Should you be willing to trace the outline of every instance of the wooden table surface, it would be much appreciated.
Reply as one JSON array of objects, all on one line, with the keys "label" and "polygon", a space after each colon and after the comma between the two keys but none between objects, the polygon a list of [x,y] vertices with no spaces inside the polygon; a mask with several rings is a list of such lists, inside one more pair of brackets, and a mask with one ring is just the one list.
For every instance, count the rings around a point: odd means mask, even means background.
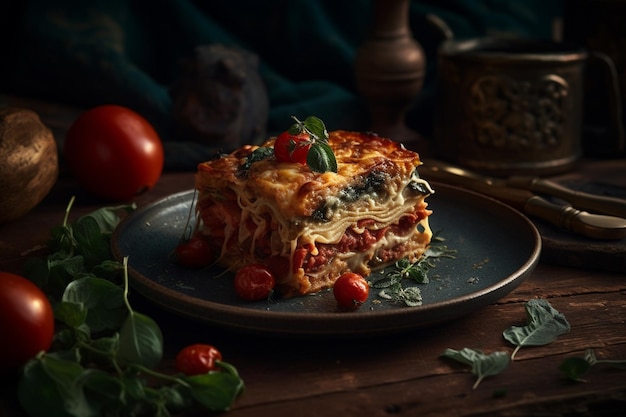
[{"label": "wooden table surface", "polygon": [[[553,265],[540,262],[529,278],[507,296],[462,318],[433,327],[392,335],[344,340],[328,339],[277,338],[240,333],[195,322],[169,313],[134,292],[130,296],[135,309],[153,317],[163,329],[165,344],[164,370],[173,371],[173,356],[183,346],[200,341],[217,345],[227,361],[236,366],[246,385],[246,390],[228,414],[233,417],[269,415],[276,416],[333,416],[448,415],[471,416],[493,414],[512,416],[543,415],[596,416],[619,415],[626,409],[626,371],[597,366],[586,377],[586,382],[574,382],[566,379],[557,368],[561,361],[572,356],[581,356],[591,347],[599,358],[626,359],[626,277],[624,273]],[[467,368],[442,359],[439,355],[447,348],[460,349],[467,347],[480,349],[487,353],[503,350],[511,353],[513,347],[502,338],[502,331],[510,326],[526,324],[525,303],[532,298],[545,298],[569,320],[572,329],[547,346],[522,348],[511,365],[501,374],[486,379],[475,389],[471,389],[475,379]],[[19,272],[26,257],[40,254],[52,227],[61,223],[70,196],[77,195],[72,218],[101,207],[103,203],[86,196],[69,177],[63,175],[49,196],[37,207],[20,220],[0,226],[0,270]],[[165,173],[156,187],[135,200],[141,206],[178,191],[190,189],[193,185],[193,172]],[[587,175],[594,172],[606,175],[606,166],[626,170],[626,160],[614,161],[599,161],[585,165],[578,172]],[[3,390],[0,415],[21,415],[12,390]],[[16,381],[8,380],[9,387]]]}]

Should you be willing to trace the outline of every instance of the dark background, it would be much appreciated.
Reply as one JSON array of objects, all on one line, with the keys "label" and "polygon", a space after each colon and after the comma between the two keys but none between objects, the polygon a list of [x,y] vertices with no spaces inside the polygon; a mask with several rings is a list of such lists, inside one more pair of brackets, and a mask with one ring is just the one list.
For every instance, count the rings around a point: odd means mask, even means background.
[{"label": "dark background", "polygon": [[[251,52],[259,59],[257,69],[267,95],[268,105],[265,128],[268,135],[284,130],[291,122],[290,115],[316,115],[325,121],[329,130],[340,129],[364,130],[367,126],[364,105],[355,88],[353,60],[357,49],[367,38],[372,22],[372,0],[223,0],[205,1],[181,0],[101,0],[93,1],[63,0],[6,1],[0,19],[2,62],[0,66],[0,93],[38,98],[82,108],[109,103],[121,104],[137,110],[156,126],[165,142],[178,142],[168,156],[171,166],[185,166],[185,159],[172,163],[176,152],[184,150],[187,141],[173,130],[171,124],[172,100],[169,89],[178,76],[180,59],[192,53],[194,46],[218,44]],[[508,35],[538,38],[553,38],[555,19],[563,15],[563,0],[439,0],[413,1],[410,5],[410,25],[414,36],[422,46],[426,55],[427,71],[423,90],[415,100],[406,122],[423,135],[429,136],[432,122],[432,106],[436,50],[442,40],[440,32],[427,18],[432,13],[448,24],[455,38]]]}]

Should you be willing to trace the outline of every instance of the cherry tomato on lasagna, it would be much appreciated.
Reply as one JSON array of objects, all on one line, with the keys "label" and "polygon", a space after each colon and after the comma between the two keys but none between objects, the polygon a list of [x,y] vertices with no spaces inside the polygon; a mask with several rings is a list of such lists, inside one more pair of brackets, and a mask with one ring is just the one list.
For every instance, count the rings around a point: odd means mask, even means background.
[{"label": "cherry tomato on lasagna", "polygon": [[0,330],[3,340],[0,344],[0,370],[16,370],[41,351],[45,351],[49,349],[53,340],[55,327],[53,310],[45,294],[31,281],[21,276],[7,272],[0,272]]},{"label": "cherry tomato on lasagna", "polygon": [[296,135],[290,134],[287,130],[278,136],[274,145],[274,151],[276,159],[281,162],[296,162],[302,164],[307,164],[307,156],[311,145],[309,133],[301,133]]},{"label": "cherry tomato on lasagna", "polygon": [[265,299],[269,297],[273,290],[275,285],[275,278],[271,271],[266,266],[259,264],[249,264],[239,269],[236,274],[234,280],[235,293],[242,299],[248,301],[255,301]]},{"label": "cherry tomato on lasagna", "polygon": [[220,351],[212,345],[204,344],[195,344],[184,347],[178,354],[175,359],[175,366],[178,371],[188,376],[204,374],[218,369],[217,362],[222,360],[222,356]]},{"label": "cherry tomato on lasagna", "polygon": [[370,287],[366,280],[359,274],[351,272],[346,272],[339,277],[334,284],[333,289],[333,293],[340,309],[353,310],[357,309],[368,299]]},{"label": "cherry tomato on lasagna", "polygon": [[207,239],[198,236],[194,236],[181,242],[176,248],[174,254],[174,258],[177,263],[188,268],[202,268],[210,265],[214,260],[214,249]]},{"label": "cherry tomato on lasagna", "polygon": [[70,171],[81,187],[97,197],[121,201],[128,200],[153,187],[161,176],[164,164],[164,149],[159,136],[153,127],[143,116],[128,108],[116,105],[102,105],[90,109],[82,113],[70,127],[66,135],[63,151],[64,158]]}]

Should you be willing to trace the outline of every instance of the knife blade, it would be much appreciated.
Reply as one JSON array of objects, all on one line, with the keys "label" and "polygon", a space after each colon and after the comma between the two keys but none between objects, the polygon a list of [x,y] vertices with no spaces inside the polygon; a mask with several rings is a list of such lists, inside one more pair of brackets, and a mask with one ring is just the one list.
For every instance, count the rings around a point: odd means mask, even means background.
[{"label": "knife blade", "polygon": [[554,203],[526,189],[510,187],[506,185],[505,181],[486,179],[480,175],[454,166],[444,169],[436,165],[429,166],[425,164],[419,167],[420,176],[428,181],[438,181],[464,187],[496,199],[505,203],[532,217],[539,218],[552,224],[560,229],[598,240],[619,240],[626,237],[626,219],[610,215],[594,214],[574,208],[570,205],[562,205]]}]

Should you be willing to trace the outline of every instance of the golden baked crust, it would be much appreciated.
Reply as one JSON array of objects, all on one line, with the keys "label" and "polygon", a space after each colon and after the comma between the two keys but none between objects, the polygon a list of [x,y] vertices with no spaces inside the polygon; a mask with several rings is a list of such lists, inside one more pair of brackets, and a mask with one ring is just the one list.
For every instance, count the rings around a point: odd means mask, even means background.
[{"label": "golden baked crust", "polygon": [[[415,259],[422,255],[432,236],[428,223],[430,212],[424,199],[432,191],[427,183],[419,178],[416,169],[421,163],[418,153],[407,150],[400,144],[373,134],[343,131],[329,133],[329,143],[337,160],[337,172],[314,173],[306,164],[279,162],[272,156],[250,164],[248,158],[259,146],[245,146],[216,160],[201,163],[196,174],[197,201],[197,232],[209,236],[219,247],[221,264],[234,270],[249,263],[264,263],[272,269],[277,279],[277,289],[285,296],[305,294],[330,287],[341,273],[351,271],[367,275],[375,268],[380,268],[404,257]],[[271,139],[260,147],[271,148],[275,139]]]}]

